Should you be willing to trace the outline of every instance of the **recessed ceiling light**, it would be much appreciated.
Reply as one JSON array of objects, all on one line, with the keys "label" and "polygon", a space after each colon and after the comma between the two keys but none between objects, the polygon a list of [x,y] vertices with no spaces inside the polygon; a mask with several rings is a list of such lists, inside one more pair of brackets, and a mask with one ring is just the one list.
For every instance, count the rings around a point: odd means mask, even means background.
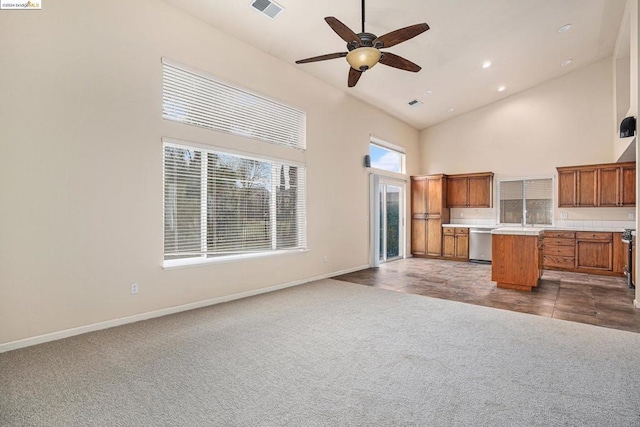
[{"label": "recessed ceiling light", "polygon": [[497,90],[500,92],[502,92],[506,90],[506,86],[502,85],[500,86],[499,86]]},{"label": "recessed ceiling light", "polygon": [[563,61],[562,61],[560,65],[563,67],[564,67],[572,63],[572,59],[567,59]]},{"label": "recessed ceiling light", "polygon": [[448,109],[448,112],[452,112],[456,109],[453,107],[452,107]]},{"label": "recessed ceiling light", "polygon": [[489,68],[492,64],[491,61],[484,61],[482,65],[482,68],[487,69],[485,68]]},{"label": "recessed ceiling light", "polygon": [[566,24],[559,28],[558,31],[560,33],[564,33],[568,31],[571,27],[573,25],[569,24]]},{"label": "recessed ceiling light", "polygon": [[424,93],[424,95],[428,96],[431,95],[432,91],[433,90],[426,90]]}]

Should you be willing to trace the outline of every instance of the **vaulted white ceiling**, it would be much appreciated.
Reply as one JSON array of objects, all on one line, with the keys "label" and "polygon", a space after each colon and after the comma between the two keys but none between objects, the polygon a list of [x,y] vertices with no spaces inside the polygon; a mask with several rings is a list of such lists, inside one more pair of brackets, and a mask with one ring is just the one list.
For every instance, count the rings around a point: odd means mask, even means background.
[{"label": "vaulted white ceiling", "polygon": [[[429,31],[387,50],[423,66],[419,73],[411,73],[379,64],[364,73],[355,88],[347,88],[348,65],[344,58],[299,65],[294,60],[330,53],[346,51],[346,44],[324,21],[325,16],[334,16],[357,33],[361,32],[361,0],[326,0],[314,2],[297,0],[277,0],[284,10],[273,20],[253,8],[250,0],[164,0],[176,7],[249,44],[405,121],[419,130],[483,106],[612,55],[625,6],[626,0],[370,0],[366,4],[366,31],[379,36],[396,29],[423,22],[432,27]],[[563,34],[557,30],[565,24],[571,24],[571,28]],[[411,107],[406,103],[416,98],[422,105]],[[482,68],[483,61],[492,61],[489,68]],[[563,67],[561,62],[572,59],[570,64]],[[499,86],[507,87],[502,93],[497,90]]]}]

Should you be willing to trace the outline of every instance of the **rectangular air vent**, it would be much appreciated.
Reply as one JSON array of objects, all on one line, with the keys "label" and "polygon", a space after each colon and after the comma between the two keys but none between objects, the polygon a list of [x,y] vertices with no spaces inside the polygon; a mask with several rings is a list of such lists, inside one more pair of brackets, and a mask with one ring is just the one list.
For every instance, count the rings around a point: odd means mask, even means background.
[{"label": "rectangular air vent", "polygon": [[285,8],[272,1],[268,0],[254,0],[251,5],[253,7],[264,14],[273,19]]},{"label": "rectangular air vent", "polygon": [[424,104],[420,101],[415,99],[407,103],[410,107],[414,107]]}]

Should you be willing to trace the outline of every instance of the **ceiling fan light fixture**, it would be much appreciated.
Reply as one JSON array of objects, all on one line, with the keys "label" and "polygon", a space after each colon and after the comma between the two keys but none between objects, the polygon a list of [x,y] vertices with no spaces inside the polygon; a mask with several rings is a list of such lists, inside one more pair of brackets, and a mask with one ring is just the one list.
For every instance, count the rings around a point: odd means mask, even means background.
[{"label": "ceiling fan light fixture", "polygon": [[361,47],[351,51],[347,54],[346,59],[350,66],[356,70],[361,71],[365,71],[371,68],[377,64],[381,57],[381,53],[378,49],[371,47]]}]

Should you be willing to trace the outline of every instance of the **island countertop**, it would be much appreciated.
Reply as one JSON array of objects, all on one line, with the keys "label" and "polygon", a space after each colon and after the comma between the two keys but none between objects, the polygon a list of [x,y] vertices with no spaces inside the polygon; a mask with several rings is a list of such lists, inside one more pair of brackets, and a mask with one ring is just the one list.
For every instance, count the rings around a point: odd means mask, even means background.
[{"label": "island countertop", "polygon": [[494,229],[490,232],[493,234],[512,235],[530,235],[537,236],[546,229],[539,227],[519,227],[502,227]]}]

